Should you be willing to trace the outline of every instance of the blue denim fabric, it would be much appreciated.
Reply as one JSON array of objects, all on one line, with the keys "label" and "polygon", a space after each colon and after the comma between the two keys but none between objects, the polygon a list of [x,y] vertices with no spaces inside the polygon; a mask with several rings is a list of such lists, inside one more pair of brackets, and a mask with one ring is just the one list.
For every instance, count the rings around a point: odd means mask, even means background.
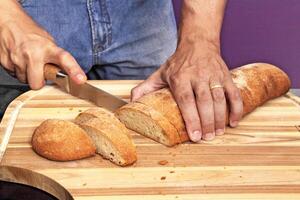
[{"label": "blue denim fabric", "polygon": [[22,0],[20,2],[27,13],[44,28],[55,38],[57,44],[71,53],[86,73],[94,66],[92,78],[105,79],[144,79],[159,67],[175,51],[177,43],[177,33],[175,19],[171,0]]}]

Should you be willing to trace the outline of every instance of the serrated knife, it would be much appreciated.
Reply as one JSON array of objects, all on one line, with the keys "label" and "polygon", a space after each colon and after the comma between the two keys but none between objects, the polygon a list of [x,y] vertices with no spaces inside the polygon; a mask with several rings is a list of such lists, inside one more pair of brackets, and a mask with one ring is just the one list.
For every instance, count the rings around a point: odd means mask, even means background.
[{"label": "serrated knife", "polygon": [[46,80],[48,80],[52,81],[62,88],[65,91],[69,93],[74,96],[79,97],[79,98],[88,100],[99,106],[103,107],[111,111],[115,111],[118,108],[126,104],[127,104],[127,102],[118,97],[111,94],[92,85],[87,82],[83,84],[79,85],[74,82],[64,73],[56,66],[52,64],[46,64],[44,70],[44,75]]}]

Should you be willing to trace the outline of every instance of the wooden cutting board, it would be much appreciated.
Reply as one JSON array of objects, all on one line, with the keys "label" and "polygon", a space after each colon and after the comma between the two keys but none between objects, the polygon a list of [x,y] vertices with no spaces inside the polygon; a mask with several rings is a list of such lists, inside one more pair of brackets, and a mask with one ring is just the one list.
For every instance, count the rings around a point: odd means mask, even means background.
[{"label": "wooden cutting board", "polygon": [[[239,127],[234,129],[227,128],[224,136],[217,137],[214,141],[197,144],[184,143],[173,148],[169,148],[154,142],[135,133],[131,133],[137,146],[138,162],[132,166],[124,168],[118,167],[103,159],[99,156],[72,162],[56,162],[47,160],[34,153],[31,148],[30,141],[34,129],[45,119],[53,118],[73,120],[78,113],[95,106],[87,101],[78,99],[63,92],[53,86],[48,86],[39,91],[30,91],[19,97],[10,104],[0,125],[0,141],[10,137],[7,147],[2,144],[1,149],[7,149],[1,160],[1,165],[10,165],[30,169],[45,175],[55,180],[71,192],[74,198],[79,200],[128,199],[192,199],[300,199],[300,98],[289,93],[279,98],[270,101],[247,116],[241,121]],[[109,92],[127,99],[129,98],[130,89],[136,85],[139,81],[94,81],[93,84]]]}]

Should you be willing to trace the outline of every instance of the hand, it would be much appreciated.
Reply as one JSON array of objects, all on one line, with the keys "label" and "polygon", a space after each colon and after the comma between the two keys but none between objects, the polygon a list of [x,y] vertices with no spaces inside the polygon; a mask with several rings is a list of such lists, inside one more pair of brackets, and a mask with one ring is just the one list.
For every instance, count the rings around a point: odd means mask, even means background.
[{"label": "hand", "polygon": [[15,6],[18,11],[14,17],[15,21],[7,21],[0,26],[0,63],[9,73],[15,75],[21,82],[29,84],[32,89],[40,89],[45,84],[44,77],[44,65],[47,63],[51,63],[55,64],[61,68],[78,84],[85,82],[86,78],[85,74],[80,67],[71,54],[56,45],[52,37],[44,30],[40,27],[16,5]]},{"label": "hand", "polygon": [[[200,41],[196,43],[187,41],[179,43],[177,50],[171,58],[146,80],[132,90],[132,100],[135,100],[146,94],[164,87],[169,86],[172,93],[178,105],[184,120],[189,137],[192,141],[197,142],[202,139],[207,140],[212,140],[217,135],[222,135],[225,129],[226,111],[226,95],[230,104],[230,125],[235,127],[242,116],[243,106],[240,94],[238,88],[234,85],[227,67],[220,55],[219,47],[211,42]],[[224,88],[219,88],[209,89],[215,85],[220,85]]]}]

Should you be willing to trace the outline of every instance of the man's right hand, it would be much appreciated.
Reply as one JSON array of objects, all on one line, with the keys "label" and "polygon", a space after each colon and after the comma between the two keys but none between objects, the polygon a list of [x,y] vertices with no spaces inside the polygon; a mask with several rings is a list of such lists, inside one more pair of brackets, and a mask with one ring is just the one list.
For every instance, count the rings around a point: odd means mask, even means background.
[{"label": "man's right hand", "polygon": [[22,83],[28,83],[31,89],[39,89],[44,86],[45,82],[44,77],[44,65],[48,63],[52,63],[57,65],[71,77],[76,83],[80,84],[85,82],[87,77],[71,54],[56,45],[53,38],[44,30],[35,23],[22,9],[17,1],[6,0],[2,0],[0,7],[0,63],[9,73],[17,77]]}]

